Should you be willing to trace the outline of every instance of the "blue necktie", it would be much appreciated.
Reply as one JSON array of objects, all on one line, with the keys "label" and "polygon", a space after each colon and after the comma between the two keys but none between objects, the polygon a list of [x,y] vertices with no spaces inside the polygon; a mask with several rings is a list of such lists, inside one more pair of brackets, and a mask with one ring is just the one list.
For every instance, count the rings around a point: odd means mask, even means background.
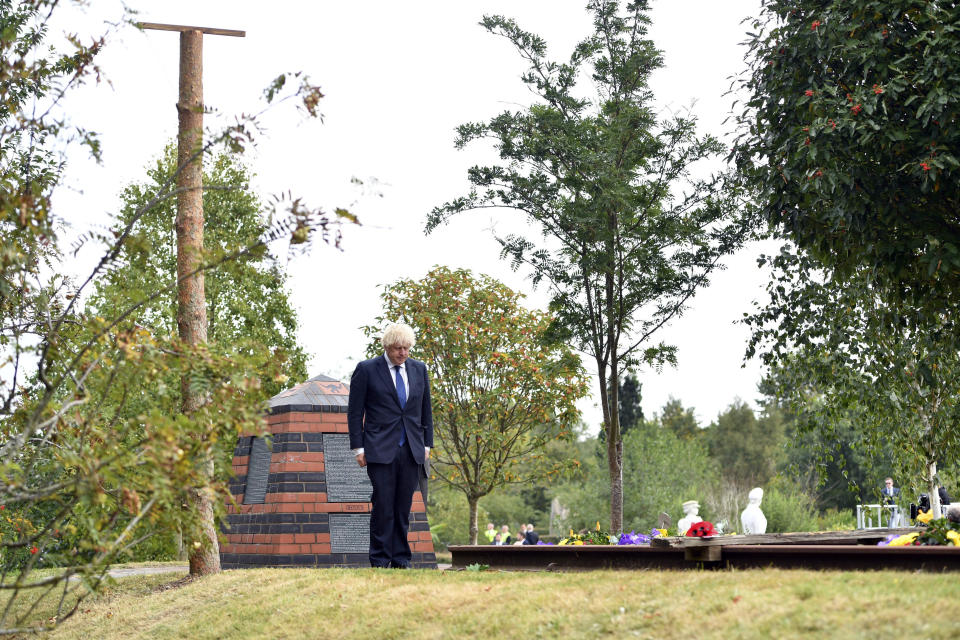
[{"label": "blue necktie", "polygon": [[[407,397],[405,384],[400,372],[401,368],[398,364],[395,368],[396,370],[396,375],[395,379],[398,398],[401,408],[405,407]],[[406,441],[405,434],[405,429],[401,418],[401,434],[399,444],[402,448]]]}]

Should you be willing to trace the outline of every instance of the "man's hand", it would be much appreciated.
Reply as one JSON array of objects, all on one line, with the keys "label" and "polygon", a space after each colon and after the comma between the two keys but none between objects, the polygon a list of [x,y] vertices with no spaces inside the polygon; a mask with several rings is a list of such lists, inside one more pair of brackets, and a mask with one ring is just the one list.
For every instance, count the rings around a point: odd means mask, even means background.
[{"label": "man's hand", "polygon": [[360,454],[356,455],[356,459],[360,467],[366,467],[366,463],[365,454]]}]

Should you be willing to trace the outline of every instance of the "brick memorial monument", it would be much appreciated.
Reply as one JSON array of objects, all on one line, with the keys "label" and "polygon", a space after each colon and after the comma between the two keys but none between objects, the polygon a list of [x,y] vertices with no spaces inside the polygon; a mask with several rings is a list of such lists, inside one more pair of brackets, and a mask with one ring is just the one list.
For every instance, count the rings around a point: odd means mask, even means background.
[{"label": "brick memorial monument", "polygon": [[[371,485],[364,469],[359,466],[350,451],[347,420],[348,385],[321,374],[271,398],[267,423],[273,445],[261,436],[240,436],[233,458],[234,478],[229,486],[237,506],[227,504],[226,543],[221,546],[221,564],[224,569],[262,567],[369,567],[368,551]],[[415,568],[437,568],[436,559],[421,492],[416,491],[412,505],[408,538],[413,554],[412,563]]]}]

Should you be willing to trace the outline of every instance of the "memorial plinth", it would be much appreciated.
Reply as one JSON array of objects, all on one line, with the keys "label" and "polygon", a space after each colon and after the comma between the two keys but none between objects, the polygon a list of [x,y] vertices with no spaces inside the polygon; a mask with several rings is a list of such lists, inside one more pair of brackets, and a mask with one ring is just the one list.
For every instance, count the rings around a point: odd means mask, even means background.
[{"label": "memorial plinth", "polygon": [[[221,546],[221,565],[225,568],[281,567],[368,567],[369,523],[371,486],[365,470],[359,466],[350,451],[347,422],[348,385],[322,374],[271,398],[267,424],[271,439],[250,435],[240,436],[233,458],[234,478],[229,485],[237,506],[228,503],[224,531],[227,542]],[[436,560],[423,500],[418,490],[412,505],[408,538],[413,554],[412,562],[415,568],[436,568]]]}]

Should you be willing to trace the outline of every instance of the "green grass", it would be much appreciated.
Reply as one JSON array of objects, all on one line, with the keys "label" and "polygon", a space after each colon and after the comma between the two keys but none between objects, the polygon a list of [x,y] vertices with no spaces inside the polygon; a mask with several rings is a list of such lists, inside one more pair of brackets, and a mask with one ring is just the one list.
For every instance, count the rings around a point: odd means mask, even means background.
[{"label": "green grass", "polygon": [[826,572],[778,570],[720,571],[610,571],[571,573],[265,569],[227,572],[164,590],[156,588],[176,576],[149,576],[120,580],[113,590],[83,603],[80,614],[65,622],[51,637],[113,640],[123,638],[371,638],[465,638],[469,637],[538,638],[661,638],[685,636],[747,638],[951,638],[960,633],[960,582],[955,574],[887,572]]}]

